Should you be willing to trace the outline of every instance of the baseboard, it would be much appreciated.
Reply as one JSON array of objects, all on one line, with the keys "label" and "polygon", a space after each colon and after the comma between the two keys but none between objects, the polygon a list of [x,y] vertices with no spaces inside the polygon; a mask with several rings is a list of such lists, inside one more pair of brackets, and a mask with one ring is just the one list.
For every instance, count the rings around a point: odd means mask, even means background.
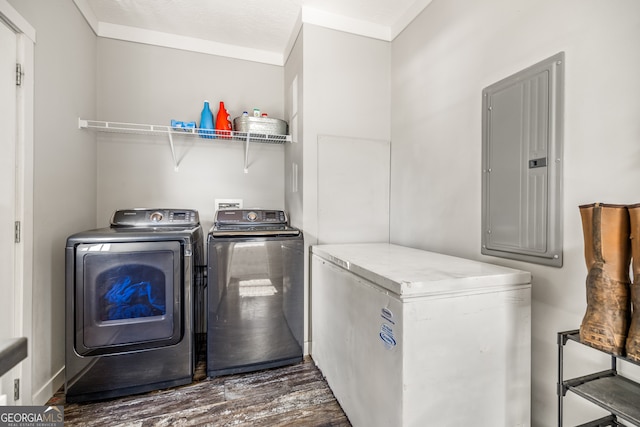
[{"label": "baseboard", "polygon": [[33,394],[32,399],[33,405],[43,405],[63,386],[64,382],[65,374],[65,370],[64,365],[57,373],[38,390]]}]

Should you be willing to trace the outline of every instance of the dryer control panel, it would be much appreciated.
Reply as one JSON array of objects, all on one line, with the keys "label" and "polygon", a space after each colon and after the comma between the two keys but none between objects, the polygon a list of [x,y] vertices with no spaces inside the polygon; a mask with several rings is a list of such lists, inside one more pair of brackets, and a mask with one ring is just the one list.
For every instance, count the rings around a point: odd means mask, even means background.
[{"label": "dryer control panel", "polygon": [[160,227],[164,226],[175,227],[192,227],[200,225],[198,211],[189,209],[158,209],[136,208],[134,209],[127,209],[115,211],[111,219],[111,227]]}]

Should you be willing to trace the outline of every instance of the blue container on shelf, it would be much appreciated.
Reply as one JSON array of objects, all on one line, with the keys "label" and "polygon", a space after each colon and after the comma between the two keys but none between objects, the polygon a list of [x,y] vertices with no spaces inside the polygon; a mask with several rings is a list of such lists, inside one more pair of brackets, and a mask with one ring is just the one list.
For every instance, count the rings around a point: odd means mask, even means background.
[{"label": "blue container on shelf", "polygon": [[187,122],[186,122],[173,119],[171,121],[171,126],[173,130],[183,130],[187,131],[190,129],[195,129],[197,126],[195,121]]},{"label": "blue container on shelf", "polygon": [[215,132],[214,130],[213,115],[210,109],[209,102],[208,100],[205,100],[203,109],[201,113],[201,119],[200,123],[199,130],[200,137],[204,138],[213,139]]}]

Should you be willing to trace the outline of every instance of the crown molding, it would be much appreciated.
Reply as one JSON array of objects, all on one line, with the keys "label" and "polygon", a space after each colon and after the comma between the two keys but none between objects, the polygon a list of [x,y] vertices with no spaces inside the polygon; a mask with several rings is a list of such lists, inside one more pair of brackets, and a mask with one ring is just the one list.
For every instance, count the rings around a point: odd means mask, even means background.
[{"label": "crown molding", "polygon": [[304,6],[302,7],[302,22],[354,34],[381,40],[386,41],[391,41],[391,28],[386,26],[343,16]]},{"label": "crown molding", "polygon": [[393,40],[424,10],[428,7],[427,6],[434,0],[416,0],[395,22],[391,27],[391,40]]},{"label": "crown molding", "polygon": [[80,12],[95,34],[98,35],[99,22],[92,9],[86,1],[87,0],[73,0],[76,6]]},{"label": "crown molding", "polygon": [[244,60],[282,66],[284,62],[284,56],[274,52],[237,46],[196,38],[120,25],[103,22],[99,21],[88,4],[85,0],[73,0],[79,10],[95,34],[100,37],[170,48]]},{"label": "crown molding", "polygon": [[[290,53],[302,27],[306,23],[380,40],[392,42],[433,0],[418,0],[398,18],[392,26],[387,26],[347,17],[304,6],[301,9],[283,52],[279,53],[227,44],[202,39],[114,24],[99,21],[86,0],[73,0],[79,10],[95,34],[100,37],[140,43],[189,51],[275,65],[282,66]],[[1,5],[8,0],[0,0]]]},{"label": "crown molding", "polygon": [[283,67],[289,57],[297,39],[302,28],[302,11],[300,10],[295,23],[288,40],[287,44],[283,53]]},{"label": "crown molding", "polygon": [[274,52],[221,43],[202,39],[143,29],[115,24],[100,22],[97,35],[101,37],[177,49],[244,60],[269,64],[283,66],[283,54]]},{"label": "crown molding", "polygon": [[0,0],[0,20],[4,22],[15,31],[23,34],[34,43],[36,42],[36,29],[28,23],[8,2],[7,0]]}]

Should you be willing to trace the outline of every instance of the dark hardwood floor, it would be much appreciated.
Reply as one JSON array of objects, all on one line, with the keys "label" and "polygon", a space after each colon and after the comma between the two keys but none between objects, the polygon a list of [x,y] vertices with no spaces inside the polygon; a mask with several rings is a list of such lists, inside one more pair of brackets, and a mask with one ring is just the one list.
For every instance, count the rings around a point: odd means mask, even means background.
[{"label": "dark hardwood floor", "polygon": [[249,373],[206,379],[201,366],[196,373],[196,380],[190,385],[99,402],[65,404],[63,391],[58,392],[47,404],[52,405],[64,405],[64,426],[140,426],[250,426],[255,427],[292,426],[350,426],[349,421],[336,400],[322,375],[311,359],[307,357],[303,362],[295,365]]}]

